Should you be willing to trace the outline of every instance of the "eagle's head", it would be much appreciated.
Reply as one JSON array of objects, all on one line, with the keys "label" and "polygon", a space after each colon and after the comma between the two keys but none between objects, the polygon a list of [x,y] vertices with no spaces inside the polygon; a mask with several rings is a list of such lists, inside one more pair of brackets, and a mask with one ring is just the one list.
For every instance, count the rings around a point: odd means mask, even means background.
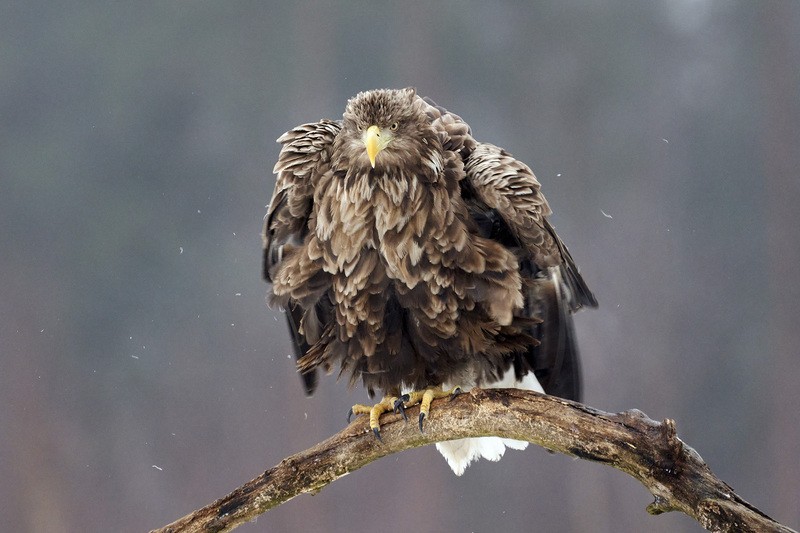
[{"label": "eagle's head", "polygon": [[412,170],[419,165],[429,170],[441,167],[441,145],[426,112],[427,104],[416,95],[415,88],[398,89],[382,89],[362,92],[349,100],[343,116],[342,130],[337,138],[337,148],[334,152],[341,156],[337,166],[359,171],[382,170],[390,173],[394,170]]}]

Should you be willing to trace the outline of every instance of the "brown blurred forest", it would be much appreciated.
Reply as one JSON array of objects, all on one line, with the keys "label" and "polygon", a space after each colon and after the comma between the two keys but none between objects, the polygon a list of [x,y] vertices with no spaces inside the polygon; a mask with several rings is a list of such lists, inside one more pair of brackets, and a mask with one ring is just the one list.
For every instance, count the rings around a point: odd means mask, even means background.
[{"label": "brown blurred forest", "polygon": [[[606,411],[640,408],[653,418],[674,417],[680,435],[741,495],[781,522],[800,528],[800,131],[800,3],[793,0],[718,0],[471,2],[45,2],[37,0],[0,5],[0,496],[0,522],[6,531],[140,531],[162,525],[224,494],[265,469],[342,428],[350,404],[366,400],[365,392],[325,378],[316,396],[306,399],[292,365],[289,340],[279,313],[266,308],[260,272],[260,226],[272,188],[278,136],[294,124],[341,115],[346,99],[364,88],[412,86],[467,119],[477,138],[503,146],[533,167],[555,212],[553,219],[602,305],[577,317],[584,364],[586,403]],[[532,449],[508,453],[500,463],[479,463],[457,479],[431,446],[383,459],[331,485],[316,496],[302,496],[239,529],[243,531],[444,531],[651,532],[700,531],[685,515],[647,516],[647,490],[616,470]]]}]

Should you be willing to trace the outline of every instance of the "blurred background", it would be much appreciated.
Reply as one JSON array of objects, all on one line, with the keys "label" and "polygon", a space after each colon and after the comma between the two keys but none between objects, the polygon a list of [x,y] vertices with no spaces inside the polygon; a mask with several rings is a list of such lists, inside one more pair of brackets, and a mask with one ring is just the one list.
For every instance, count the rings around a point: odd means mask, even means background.
[{"label": "blurred background", "polygon": [[[296,124],[341,116],[347,98],[367,88],[411,86],[466,119],[477,138],[503,146],[534,169],[555,212],[553,220],[602,305],[576,317],[584,364],[586,404],[611,412],[638,407],[654,419],[675,418],[680,434],[737,493],[781,522],[800,528],[800,239],[800,3],[789,0],[723,0],[471,2],[48,2],[33,0],[0,6],[0,510],[0,522],[7,531],[140,531],[159,527],[222,496],[280,461],[343,428],[349,405],[367,400],[366,393],[328,377],[312,399],[303,395],[282,316],[265,305],[259,232],[275,179],[271,170],[280,148],[273,140]],[[457,479],[432,446],[379,460],[311,496],[300,496],[239,529],[243,531],[692,532],[701,528],[682,514],[647,516],[648,491],[620,471],[536,449],[508,453],[499,464],[480,462]]]}]

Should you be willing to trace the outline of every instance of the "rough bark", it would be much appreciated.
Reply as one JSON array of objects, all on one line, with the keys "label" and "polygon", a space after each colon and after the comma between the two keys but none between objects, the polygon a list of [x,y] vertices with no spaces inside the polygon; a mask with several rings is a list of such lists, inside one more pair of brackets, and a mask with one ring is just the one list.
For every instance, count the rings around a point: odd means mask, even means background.
[{"label": "rough bark", "polygon": [[[674,421],[655,422],[638,410],[612,414],[554,397],[513,389],[475,389],[450,401],[446,399],[435,401],[423,434],[414,422],[404,423],[400,415],[384,415],[381,420],[383,444],[369,431],[366,417],[361,417],[337,434],[309,449],[289,457],[228,495],[156,531],[166,533],[227,531],[302,493],[315,493],[331,482],[379,458],[407,449],[455,438],[495,435],[528,441],[554,451],[615,467],[638,479],[654,495],[655,501],[646,508],[649,513],[658,514],[669,511],[681,511],[695,519],[708,531],[765,532],[789,532],[794,531],[776,522],[740,497],[726,484],[715,476],[696,451],[681,441],[676,434]],[[408,410],[409,418],[415,421],[416,407]]]}]

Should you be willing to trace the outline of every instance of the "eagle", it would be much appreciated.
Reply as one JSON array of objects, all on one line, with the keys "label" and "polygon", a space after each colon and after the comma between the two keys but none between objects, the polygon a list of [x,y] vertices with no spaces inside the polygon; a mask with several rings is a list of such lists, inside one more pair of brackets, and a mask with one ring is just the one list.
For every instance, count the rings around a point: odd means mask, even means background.
[{"label": "eagle", "polygon": [[[433,399],[457,394],[473,387],[517,387],[581,401],[581,371],[572,318],[574,311],[598,305],[568,250],[547,218],[552,212],[531,169],[498,146],[477,141],[462,118],[407,88],[363,91],[348,101],[341,120],[323,120],[298,126],[277,139],[282,146],[274,171],[278,175],[263,227],[263,276],[270,285],[268,302],[285,310],[306,394],[315,392],[318,369],[348,377],[351,387],[360,381],[372,398],[378,391],[383,399],[374,405],[354,405],[349,415],[368,415],[373,433],[381,440],[379,417],[384,413],[420,404],[419,425],[421,432]],[[506,448],[523,449],[528,443],[494,436],[436,443],[457,476],[476,458],[499,460]]]}]

